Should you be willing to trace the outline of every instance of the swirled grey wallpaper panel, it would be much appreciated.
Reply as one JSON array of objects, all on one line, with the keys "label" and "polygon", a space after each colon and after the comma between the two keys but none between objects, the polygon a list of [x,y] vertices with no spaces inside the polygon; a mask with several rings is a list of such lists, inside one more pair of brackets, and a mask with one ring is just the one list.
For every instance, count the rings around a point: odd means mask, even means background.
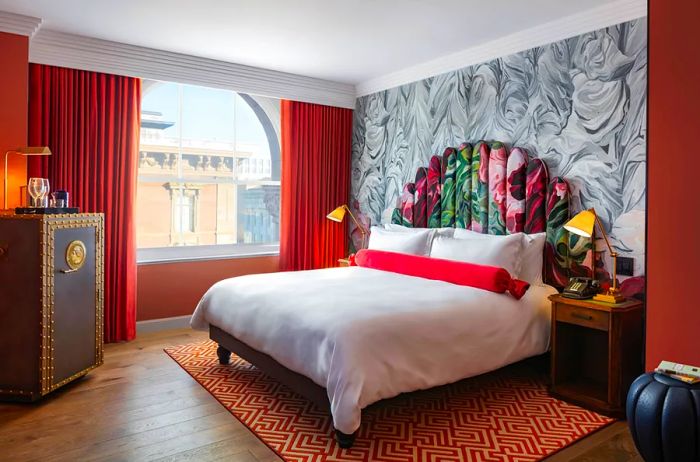
[{"label": "swirled grey wallpaper panel", "polygon": [[646,172],[646,117],[647,35],[646,18],[632,21],[359,98],[354,117],[351,203],[368,223],[388,222],[403,184],[412,180],[418,167],[427,166],[430,156],[465,141],[497,140],[526,149],[531,156],[543,158],[552,176],[564,176],[572,187],[574,209],[595,207],[612,238],[613,244],[622,255],[635,257],[635,275],[643,275]]}]

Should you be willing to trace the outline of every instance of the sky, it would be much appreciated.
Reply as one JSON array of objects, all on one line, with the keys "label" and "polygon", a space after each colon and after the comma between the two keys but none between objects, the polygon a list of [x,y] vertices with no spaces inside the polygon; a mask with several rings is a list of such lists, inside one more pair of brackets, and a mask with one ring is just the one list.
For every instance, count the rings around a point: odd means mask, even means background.
[{"label": "sky", "polygon": [[[157,82],[145,91],[142,100],[142,110],[161,112],[165,121],[176,123],[164,131],[167,136],[177,137],[181,129],[184,139],[199,139],[234,142],[234,135],[238,144],[255,144],[261,146],[261,151],[269,153],[268,141],[263,128],[250,106],[236,93],[232,91],[166,82]],[[178,86],[182,86],[182,126],[179,125],[178,107],[179,103]]]}]

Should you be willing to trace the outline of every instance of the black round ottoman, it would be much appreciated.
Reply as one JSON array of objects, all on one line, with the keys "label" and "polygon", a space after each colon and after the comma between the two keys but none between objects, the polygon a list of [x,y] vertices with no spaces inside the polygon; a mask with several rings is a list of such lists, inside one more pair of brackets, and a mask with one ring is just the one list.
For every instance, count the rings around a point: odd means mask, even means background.
[{"label": "black round ottoman", "polygon": [[638,450],[646,462],[700,462],[700,384],[690,385],[658,373],[648,373],[637,378],[632,384],[628,393],[626,408],[628,423],[633,438]]}]

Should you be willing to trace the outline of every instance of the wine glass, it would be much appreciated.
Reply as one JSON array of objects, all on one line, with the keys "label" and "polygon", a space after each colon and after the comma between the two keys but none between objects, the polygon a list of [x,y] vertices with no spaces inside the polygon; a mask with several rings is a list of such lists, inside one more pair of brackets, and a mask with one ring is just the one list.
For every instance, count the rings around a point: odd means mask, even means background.
[{"label": "wine glass", "polygon": [[49,180],[45,178],[42,178],[42,193],[40,199],[40,206],[43,207],[47,207],[49,206],[49,202],[48,198],[50,190],[50,187]]},{"label": "wine glass", "polygon": [[32,199],[32,207],[38,207],[39,199],[46,195],[48,192],[49,184],[47,179],[33,177],[29,179],[27,186],[27,190]]}]

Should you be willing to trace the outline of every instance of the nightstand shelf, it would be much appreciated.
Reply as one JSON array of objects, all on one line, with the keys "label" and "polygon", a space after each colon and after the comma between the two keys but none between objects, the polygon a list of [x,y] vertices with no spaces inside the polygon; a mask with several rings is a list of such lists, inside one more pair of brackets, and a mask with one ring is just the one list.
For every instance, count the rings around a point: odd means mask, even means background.
[{"label": "nightstand shelf", "polygon": [[551,394],[559,398],[601,413],[623,418],[625,397],[632,380],[643,371],[642,356],[642,303],[636,300],[629,300],[616,305],[592,300],[572,300],[556,294],[550,297],[552,303],[552,329]]},{"label": "nightstand shelf", "polygon": [[607,406],[607,383],[603,381],[599,381],[592,378],[581,377],[571,381],[567,382],[566,381],[558,383],[556,394],[564,397],[569,400],[580,403],[594,402],[597,407],[603,408]]}]

